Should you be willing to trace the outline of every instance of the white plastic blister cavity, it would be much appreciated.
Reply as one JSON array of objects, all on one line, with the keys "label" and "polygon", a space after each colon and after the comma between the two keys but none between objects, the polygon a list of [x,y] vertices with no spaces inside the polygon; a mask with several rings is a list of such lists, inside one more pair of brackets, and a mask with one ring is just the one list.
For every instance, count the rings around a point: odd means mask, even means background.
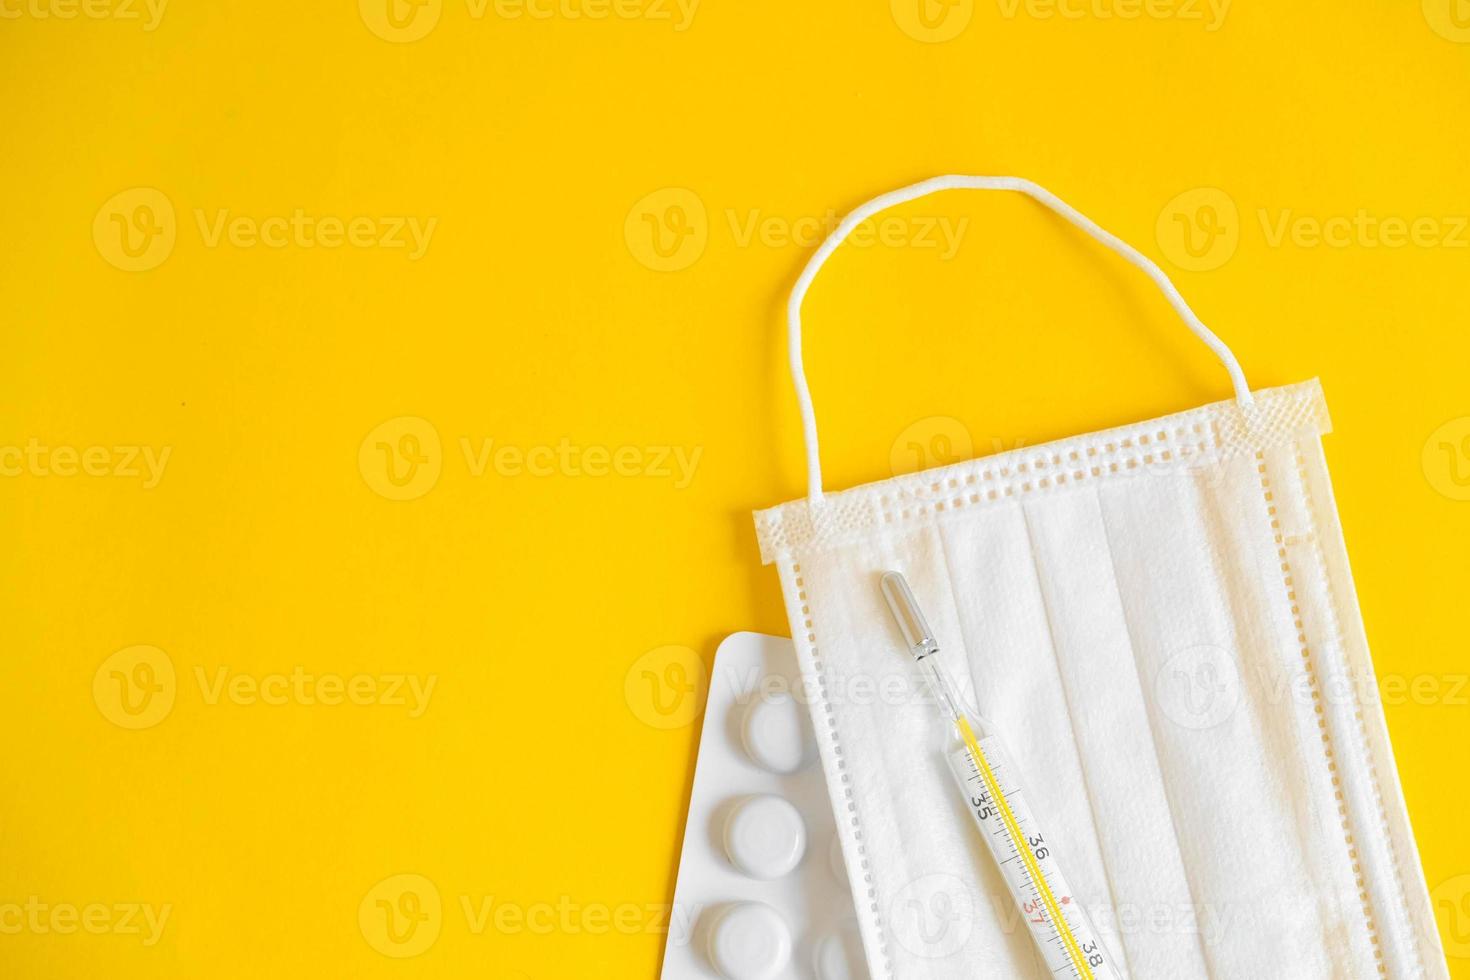
[{"label": "white plastic blister cavity", "polygon": [[788,639],[742,631],[727,638],[718,648],[712,673],[680,864],[661,978],[669,980],[868,980],[848,879],[814,741],[807,704],[801,694],[794,648]]}]

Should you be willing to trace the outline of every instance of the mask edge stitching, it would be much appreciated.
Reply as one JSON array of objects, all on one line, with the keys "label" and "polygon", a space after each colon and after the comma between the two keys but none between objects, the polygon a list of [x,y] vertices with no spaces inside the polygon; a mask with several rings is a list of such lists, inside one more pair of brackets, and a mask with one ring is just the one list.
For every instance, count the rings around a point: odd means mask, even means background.
[{"label": "mask edge stitching", "polygon": [[888,980],[894,980],[895,975],[884,932],[883,918],[871,874],[860,818],[857,813],[834,716],[827,698],[825,676],[822,669],[810,607],[803,597],[806,589],[799,562],[788,558],[790,574],[796,593],[805,633],[803,640],[817,682],[814,701],[821,706],[831,745],[848,817],[868,900],[864,908],[857,909],[857,895],[854,890],[854,904],[860,918],[871,922],[884,976]]},{"label": "mask edge stitching", "polygon": [[[1253,415],[1245,418],[1233,401],[1215,403],[1169,415],[959,463],[829,494],[825,503],[814,510],[803,498],[756,512],[757,536],[763,562],[804,554],[820,554],[839,546],[846,540],[880,527],[904,524],[954,510],[999,503],[1044,491],[1055,492],[1082,484],[1096,485],[1105,479],[1152,474],[1158,467],[1155,444],[1182,440],[1209,435],[1163,459],[1163,469],[1179,466],[1195,468],[1218,464],[1262,446],[1288,441],[1303,427],[1324,432],[1325,401],[1319,381],[1314,379],[1261,392]],[[1071,460],[1085,453],[1089,469],[1032,478],[1033,470],[1060,465],[1063,452]],[[969,490],[946,501],[940,487],[951,490],[990,483],[987,491]],[[1274,410],[1272,417],[1259,424],[1266,409]]]},{"label": "mask edge stitching", "polygon": [[[1364,708],[1355,685],[1348,685],[1354,704],[1356,724],[1350,732],[1355,738],[1355,747],[1366,761],[1374,814],[1388,844],[1392,876],[1399,900],[1398,930],[1402,936],[1407,935],[1418,977],[1427,975],[1420,944],[1413,928],[1406,929],[1409,900],[1402,873],[1402,857],[1398,850],[1398,841],[1389,824],[1378,768],[1374,763],[1363,713]],[[1326,570],[1326,558],[1322,547],[1316,498],[1312,492],[1301,442],[1297,440],[1292,447],[1302,494],[1311,526],[1309,530],[1315,571],[1322,583],[1327,600],[1327,612],[1330,617],[1332,634],[1339,645],[1345,647],[1341,615],[1336,591]]]},{"label": "mask edge stitching", "polygon": [[[1287,542],[1279,520],[1279,511],[1273,500],[1273,483],[1268,474],[1265,450],[1272,447],[1264,442],[1254,449],[1253,457],[1261,491],[1270,521],[1270,529],[1280,565],[1282,582],[1304,664],[1314,705],[1317,727],[1321,735],[1325,760],[1330,772],[1337,766],[1331,731],[1320,705],[1321,689],[1317,660],[1314,650],[1307,637],[1296,586],[1293,581],[1292,565],[1286,549]],[[1358,905],[1365,921],[1370,944],[1373,949],[1377,976],[1389,977],[1377,921],[1369,901],[1365,877],[1358,862],[1354,861],[1353,878],[1360,896]],[[1350,856],[1354,849],[1350,832],[1351,822],[1345,799],[1339,788],[1337,794],[1336,814],[1345,834],[1344,842]],[[1316,521],[1308,498],[1308,520]],[[1339,778],[1333,774],[1332,781],[1335,787]]]}]

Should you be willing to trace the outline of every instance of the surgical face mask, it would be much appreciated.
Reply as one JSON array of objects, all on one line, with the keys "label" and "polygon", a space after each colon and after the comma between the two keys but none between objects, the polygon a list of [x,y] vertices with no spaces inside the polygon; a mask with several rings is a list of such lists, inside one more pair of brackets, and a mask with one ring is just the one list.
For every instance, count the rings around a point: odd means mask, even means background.
[{"label": "surgical face mask", "polygon": [[[809,496],[755,515],[762,556],[779,570],[870,968],[874,978],[1047,977],[1038,955],[953,785],[941,749],[950,737],[921,684],[879,590],[884,571],[901,571],[922,603],[963,695],[1003,733],[1071,882],[1123,974],[1140,980],[1448,977],[1393,762],[1321,445],[1330,420],[1317,382],[1251,392],[1230,350],[1199,321],[1156,265],[1036,185],[1013,178],[946,177],[883,196],[852,213],[817,252],[793,291],[789,311],[791,363],[806,436]],[[965,462],[832,494],[822,488],[813,408],[802,365],[800,309],[820,265],[860,221],[892,205],[952,187],[1027,193],[1146,272],[1231,374],[1235,398],[1164,418]]]}]

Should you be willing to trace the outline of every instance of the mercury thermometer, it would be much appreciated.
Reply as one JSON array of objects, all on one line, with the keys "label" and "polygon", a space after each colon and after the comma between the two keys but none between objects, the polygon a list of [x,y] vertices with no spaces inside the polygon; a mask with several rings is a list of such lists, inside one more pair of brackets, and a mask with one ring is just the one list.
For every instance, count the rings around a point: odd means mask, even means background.
[{"label": "mercury thermometer", "polygon": [[1043,833],[1024,796],[1019,773],[1008,751],[990,724],[977,713],[967,713],[937,659],[939,647],[902,574],[890,571],[882,576],[882,592],[943,714],[953,727],[957,738],[946,752],[948,765],[1043,959],[1053,976],[1086,980],[1119,980],[1112,956],[1105,950],[1083,907],[1061,872],[1050,838]]}]

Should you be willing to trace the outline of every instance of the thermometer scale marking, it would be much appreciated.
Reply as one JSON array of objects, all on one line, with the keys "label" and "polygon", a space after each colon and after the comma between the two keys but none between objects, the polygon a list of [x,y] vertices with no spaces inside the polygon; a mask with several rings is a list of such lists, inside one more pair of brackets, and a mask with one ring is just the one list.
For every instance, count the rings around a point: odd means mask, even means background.
[{"label": "thermometer scale marking", "polygon": [[[882,574],[881,589],[904,639],[935,696],[937,705],[960,739],[947,750],[946,759],[984,841],[1045,962],[1053,974],[1066,974],[1077,980],[1117,980],[1117,974],[1084,909],[1065,880],[1045,836],[1038,828],[1004,744],[980,715],[974,715],[984,738],[978,738],[968,712],[936,660],[940,647],[902,574],[893,570]],[[1003,787],[997,773],[1006,773],[1010,786]],[[984,786],[979,796],[971,791],[973,782]],[[999,815],[998,827],[988,821]]]},{"label": "thermometer scale marking", "polygon": [[[1033,933],[1042,923],[1051,926],[1052,935],[1047,938],[1059,956],[1047,956],[1054,973],[1066,970],[1078,980],[1107,980],[1115,975],[1106,965],[1100,944],[1084,931],[1081,940],[1061,906],[1072,900],[1070,891],[1055,864],[1045,871],[1040,864],[1049,854],[1036,855],[1021,825],[1035,826],[1018,787],[1008,793],[1002,789],[996,770],[1009,768],[998,764],[1005,756],[994,737],[984,739],[997,760],[993,764],[966,720],[957,722],[965,746],[951,756],[951,767],[960,783],[981,781],[986,791],[983,797],[971,797],[971,810],[999,866],[1012,885],[1026,887],[1035,894],[1035,903],[1019,903]],[[986,827],[984,809],[1001,818],[999,828]],[[1003,835],[1013,854],[1005,858],[995,838]],[[1044,838],[1037,834],[1037,844],[1045,853]],[[1063,897],[1059,900],[1052,884],[1057,884]],[[1022,897],[1017,886],[1017,900]]]}]

